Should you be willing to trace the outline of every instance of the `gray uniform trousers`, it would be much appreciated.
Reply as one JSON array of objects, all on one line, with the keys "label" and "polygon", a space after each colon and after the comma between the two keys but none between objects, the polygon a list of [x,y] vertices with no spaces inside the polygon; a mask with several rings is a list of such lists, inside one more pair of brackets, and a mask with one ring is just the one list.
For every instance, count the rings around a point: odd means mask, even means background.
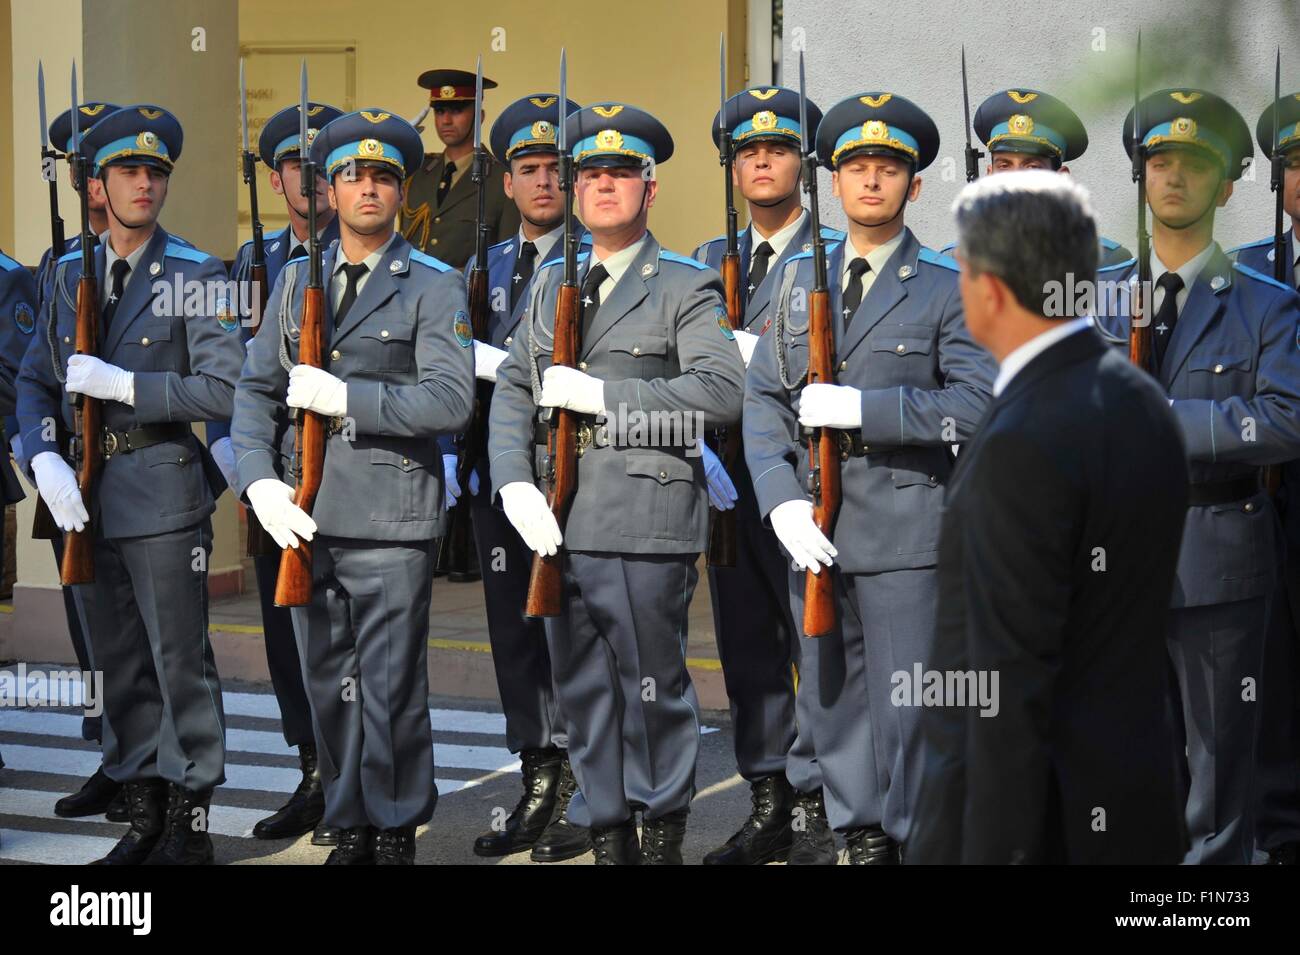
[{"label": "gray uniform trousers", "polygon": [[[895,706],[891,699],[893,673],[913,674],[913,664],[926,662],[933,643],[938,602],[938,576],[934,567],[865,574],[836,574],[837,628],[830,634],[814,639],[802,634],[804,571],[789,574],[790,607],[800,628],[802,659],[796,707],[801,736],[818,755],[816,764],[792,759],[787,772],[791,784],[804,792],[823,784],[828,821],[837,832],[878,824],[895,840],[903,842],[911,826],[921,778],[922,744],[919,707]],[[870,718],[863,719],[864,698]]]},{"label": "gray uniform trousers", "polygon": [[1205,782],[1190,789],[1185,815],[1191,843],[1184,864],[1251,864],[1254,849],[1256,748],[1241,741],[1256,741],[1261,703],[1255,694],[1247,694],[1242,680],[1260,681],[1269,599],[1261,596],[1228,603],[1172,609],[1168,643],[1181,701],[1188,767],[1193,778]]},{"label": "gray uniform trousers", "polygon": [[532,554],[501,510],[491,507],[486,489],[472,498],[472,523],[481,566],[493,663],[506,724],[506,744],[512,753],[555,746],[568,747],[568,736],[551,680],[551,663],[543,620],[526,618],[522,612],[526,599]]},{"label": "gray uniform trousers", "polygon": [[113,718],[103,720],[104,770],[111,779],[122,782],[159,777],[194,791],[212,788],[224,782],[224,717],[220,687],[208,634],[207,562],[212,548],[211,522],[206,518],[192,527],[137,538],[95,539],[94,546],[95,583],[78,587],[84,607],[94,664],[103,675],[105,713]]},{"label": "gray uniform trousers", "polygon": [[383,828],[420,825],[431,819],[437,799],[428,700],[427,647],[433,558],[431,541],[360,541],[319,535],[312,541],[312,599],[308,607],[294,608],[294,627],[318,734],[320,775],[325,789],[325,824],[346,829],[367,825]]},{"label": "gray uniform trousers", "polygon": [[644,808],[645,818],[653,819],[688,806],[695,790],[695,768],[699,745],[698,700],[686,666],[687,612],[698,578],[695,555],[629,555],[569,551],[565,561],[565,615],[546,619],[554,684],[565,711],[585,714],[569,726],[569,756],[580,790],[569,805],[568,819],[582,826],[612,826],[629,819],[634,808]]}]

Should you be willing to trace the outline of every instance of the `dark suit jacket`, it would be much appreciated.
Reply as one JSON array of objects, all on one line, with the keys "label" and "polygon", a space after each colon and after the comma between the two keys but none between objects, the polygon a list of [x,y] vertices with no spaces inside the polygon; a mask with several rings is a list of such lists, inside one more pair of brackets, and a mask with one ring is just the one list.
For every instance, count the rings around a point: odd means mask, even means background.
[{"label": "dark suit jacket", "polygon": [[[458,269],[463,268],[475,251],[477,203],[477,188],[468,170],[452,186],[441,205],[437,201],[437,189],[445,168],[443,154],[426,154],[424,165],[410,177],[406,202],[401,212],[400,229],[404,237],[417,249]],[[486,218],[489,228],[488,245],[516,234],[521,224],[516,204],[505,195],[503,183],[504,167],[494,161],[490,165],[483,186],[486,191]],[[471,162],[473,157],[467,157],[461,162]]]},{"label": "dark suit jacket", "polygon": [[1181,805],[1176,787],[1166,642],[1168,607],[1186,507],[1188,466],[1178,428],[1159,387],[1106,345],[1094,330],[1085,330],[1054,344],[1026,365],[996,400],[972,441],[962,451],[948,490],[939,554],[940,594],[937,642],[928,670],[985,670],[998,675],[997,714],[983,717],[977,707],[928,708],[922,716],[925,761],[915,830],[907,845],[909,863],[1176,863],[1184,852]]}]

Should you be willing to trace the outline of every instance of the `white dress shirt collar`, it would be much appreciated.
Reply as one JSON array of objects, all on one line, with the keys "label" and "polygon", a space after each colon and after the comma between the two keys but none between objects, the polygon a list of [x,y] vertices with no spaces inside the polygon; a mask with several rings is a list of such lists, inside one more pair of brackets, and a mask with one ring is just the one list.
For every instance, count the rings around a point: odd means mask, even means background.
[{"label": "white dress shirt collar", "polygon": [[1033,360],[1053,345],[1091,326],[1093,322],[1092,317],[1083,317],[1063,322],[1058,326],[1043,332],[1016,348],[1003,359],[993,386],[992,394],[995,398],[1003,392],[1015,376]]}]

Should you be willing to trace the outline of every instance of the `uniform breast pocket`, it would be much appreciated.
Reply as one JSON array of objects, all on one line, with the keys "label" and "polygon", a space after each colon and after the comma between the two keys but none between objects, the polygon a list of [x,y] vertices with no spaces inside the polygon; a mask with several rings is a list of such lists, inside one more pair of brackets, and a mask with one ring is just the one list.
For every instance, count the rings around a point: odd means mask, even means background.
[{"label": "uniform breast pocket", "polygon": [[669,346],[667,335],[661,332],[626,331],[611,337],[608,347],[610,354],[616,357],[619,367],[627,370],[625,377],[649,379],[665,376]]},{"label": "uniform breast pocket", "polygon": [[694,514],[696,491],[693,465],[683,459],[660,453],[647,451],[625,453],[627,491],[622,502],[624,514],[620,521],[623,536],[667,540],[693,539],[696,533]]},{"label": "uniform breast pocket", "polygon": [[172,329],[170,320],[144,322],[134,325],[123,339],[120,347],[123,349],[123,366],[134,370],[166,370],[168,366],[168,355],[172,338]]},{"label": "uniform breast pocket", "polygon": [[1190,397],[1220,400],[1236,395],[1252,396],[1254,391],[1251,373],[1254,365],[1254,349],[1248,343],[1229,343],[1203,346],[1193,351],[1188,360],[1189,383],[1191,390]]},{"label": "uniform breast pocket", "polygon": [[417,521],[432,521],[437,517],[437,503],[438,483],[430,472],[427,461],[420,460],[409,453],[386,448],[370,448],[370,461],[373,479],[367,491],[372,502],[370,520],[382,522]]},{"label": "uniform breast pocket", "polygon": [[158,514],[164,517],[194,511],[204,503],[206,483],[201,460],[192,441],[180,442],[165,442],[140,449],[131,455],[139,457],[144,467],[143,480],[148,484],[153,499],[163,503]]},{"label": "uniform breast pocket", "polygon": [[382,323],[367,326],[359,335],[364,341],[364,361],[366,370],[389,372],[406,372],[412,370],[414,363],[414,343],[415,323],[409,320],[384,319]]},{"label": "uniform breast pocket", "polygon": [[873,367],[888,377],[889,383],[909,383],[918,372],[929,376],[935,344],[935,329],[925,325],[899,324],[877,328],[871,335],[870,346],[873,353]]},{"label": "uniform breast pocket", "polygon": [[1249,499],[1211,507],[1222,578],[1228,580],[1253,578],[1265,574],[1273,558],[1274,540],[1274,519],[1262,493]]}]

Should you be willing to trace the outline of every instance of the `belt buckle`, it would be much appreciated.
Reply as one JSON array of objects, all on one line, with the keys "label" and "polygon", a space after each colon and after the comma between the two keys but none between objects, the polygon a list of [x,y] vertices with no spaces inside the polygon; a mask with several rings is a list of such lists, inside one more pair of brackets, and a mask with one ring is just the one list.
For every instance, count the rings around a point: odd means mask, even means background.
[{"label": "belt buckle", "polygon": [[583,422],[578,428],[576,436],[577,454],[580,458],[591,445],[593,437],[592,425],[588,422]]},{"label": "belt buckle", "polygon": [[103,446],[103,456],[106,461],[118,452],[118,437],[116,433],[110,430],[104,429],[102,440]]}]

